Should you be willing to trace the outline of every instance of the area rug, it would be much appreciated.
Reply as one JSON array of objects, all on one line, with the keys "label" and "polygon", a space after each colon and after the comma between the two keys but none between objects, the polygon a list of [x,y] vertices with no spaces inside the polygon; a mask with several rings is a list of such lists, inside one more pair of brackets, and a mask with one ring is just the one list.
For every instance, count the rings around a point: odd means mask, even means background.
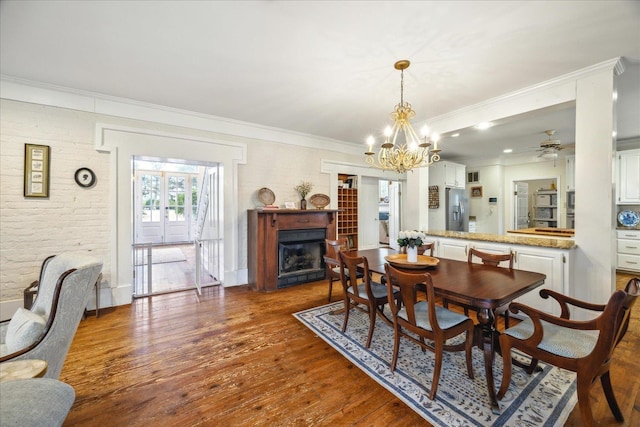
[{"label": "area rug", "polygon": [[152,248],[152,264],[156,264],[176,262],[186,261],[186,257],[180,248],[172,248]]},{"label": "area rug", "polygon": [[[492,414],[485,378],[483,353],[478,349],[473,348],[473,367],[475,379],[471,380],[467,375],[464,352],[445,352],[436,399],[432,401],[428,397],[430,389],[434,363],[433,352],[422,352],[418,346],[406,340],[401,341],[400,352],[395,373],[389,367],[392,356],[393,340],[393,328],[377,318],[372,344],[369,349],[364,347],[368,330],[368,316],[360,310],[352,309],[345,334],[341,332],[344,314],[333,314],[344,306],[342,301],[296,313],[295,317],[344,356],[429,422],[435,426],[562,426],[577,402],[575,373],[540,363],[542,370],[530,376],[514,365],[511,384],[506,396],[500,402],[501,414]],[[494,367],[494,377],[498,389],[502,376],[502,358],[496,355]]]}]

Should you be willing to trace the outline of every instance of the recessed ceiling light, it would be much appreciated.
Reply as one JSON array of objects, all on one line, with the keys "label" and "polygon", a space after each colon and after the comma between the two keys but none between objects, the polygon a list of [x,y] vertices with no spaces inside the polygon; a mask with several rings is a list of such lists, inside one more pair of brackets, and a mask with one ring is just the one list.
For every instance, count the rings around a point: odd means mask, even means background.
[{"label": "recessed ceiling light", "polygon": [[504,148],[503,153],[512,153],[513,151],[513,149],[507,148],[509,149],[505,149]]},{"label": "recessed ceiling light", "polygon": [[484,130],[489,128],[493,126],[493,123],[489,122],[481,122],[475,126],[477,129]]},{"label": "recessed ceiling light", "polygon": [[460,133],[455,133],[450,136],[454,138],[461,136],[460,135]]}]

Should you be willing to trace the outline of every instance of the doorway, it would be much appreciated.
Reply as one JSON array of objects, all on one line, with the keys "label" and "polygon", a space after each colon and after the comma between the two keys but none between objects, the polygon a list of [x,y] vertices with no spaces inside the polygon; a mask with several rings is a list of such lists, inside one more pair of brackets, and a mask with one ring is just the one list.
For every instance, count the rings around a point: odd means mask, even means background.
[{"label": "doorway", "polygon": [[372,249],[391,245],[391,239],[397,239],[397,233],[400,227],[399,182],[375,177],[362,176],[358,189],[359,193],[358,198],[358,227],[359,231],[358,242],[358,249]]},{"label": "doorway", "polygon": [[557,178],[543,178],[532,180],[518,180],[513,182],[513,214],[512,223],[513,229],[540,228],[555,228],[559,227],[559,195],[557,189]]},{"label": "doorway", "polygon": [[199,200],[204,188],[203,183],[208,175],[209,168],[204,165],[172,160],[134,157],[133,162],[134,189],[133,194],[133,258],[134,276],[133,297],[142,297],[162,293],[199,288],[201,276],[199,266],[202,244],[197,244],[198,230],[198,215],[206,216],[207,212],[198,213]]}]

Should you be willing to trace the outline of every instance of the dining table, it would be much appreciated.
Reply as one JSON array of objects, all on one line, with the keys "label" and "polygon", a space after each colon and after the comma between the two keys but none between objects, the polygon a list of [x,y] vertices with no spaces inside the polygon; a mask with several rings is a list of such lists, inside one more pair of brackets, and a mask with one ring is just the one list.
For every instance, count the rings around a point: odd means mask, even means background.
[{"label": "dining table", "polygon": [[[407,268],[405,263],[395,266],[406,271],[425,271],[431,275],[436,294],[446,300],[474,308],[477,313],[477,323],[474,332],[474,345],[483,351],[487,386],[493,413],[500,413],[494,383],[493,365],[495,352],[499,351],[498,342],[499,333],[494,314],[495,309],[509,303],[543,284],[547,276],[540,273],[492,266],[436,257],[437,265],[422,266],[418,264]],[[386,256],[397,255],[398,251],[391,248],[356,250],[358,256],[366,257],[371,272],[385,274]]]}]

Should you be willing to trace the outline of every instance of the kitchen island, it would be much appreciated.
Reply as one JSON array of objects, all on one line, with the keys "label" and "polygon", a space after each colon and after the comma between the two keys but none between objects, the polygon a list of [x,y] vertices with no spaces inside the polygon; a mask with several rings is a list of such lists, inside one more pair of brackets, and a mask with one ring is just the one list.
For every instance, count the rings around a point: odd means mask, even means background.
[{"label": "kitchen island", "polygon": [[[495,253],[514,253],[514,269],[537,272],[547,275],[543,288],[551,289],[563,294],[571,296],[575,295],[573,280],[573,262],[576,245],[574,240],[567,238],[561,238],[521,234],[511,235],[502,235],[483,233],[473,233],[454,231],[423,231],[427,235],[426,242],[434,242],[434,257],[467,261],[468,249],[473,248],[484,252]],[[543,299],[539,296],[538,291],[533,291],[515,300],[559,316],[560,311],[558,304],[553,299]]]}]

